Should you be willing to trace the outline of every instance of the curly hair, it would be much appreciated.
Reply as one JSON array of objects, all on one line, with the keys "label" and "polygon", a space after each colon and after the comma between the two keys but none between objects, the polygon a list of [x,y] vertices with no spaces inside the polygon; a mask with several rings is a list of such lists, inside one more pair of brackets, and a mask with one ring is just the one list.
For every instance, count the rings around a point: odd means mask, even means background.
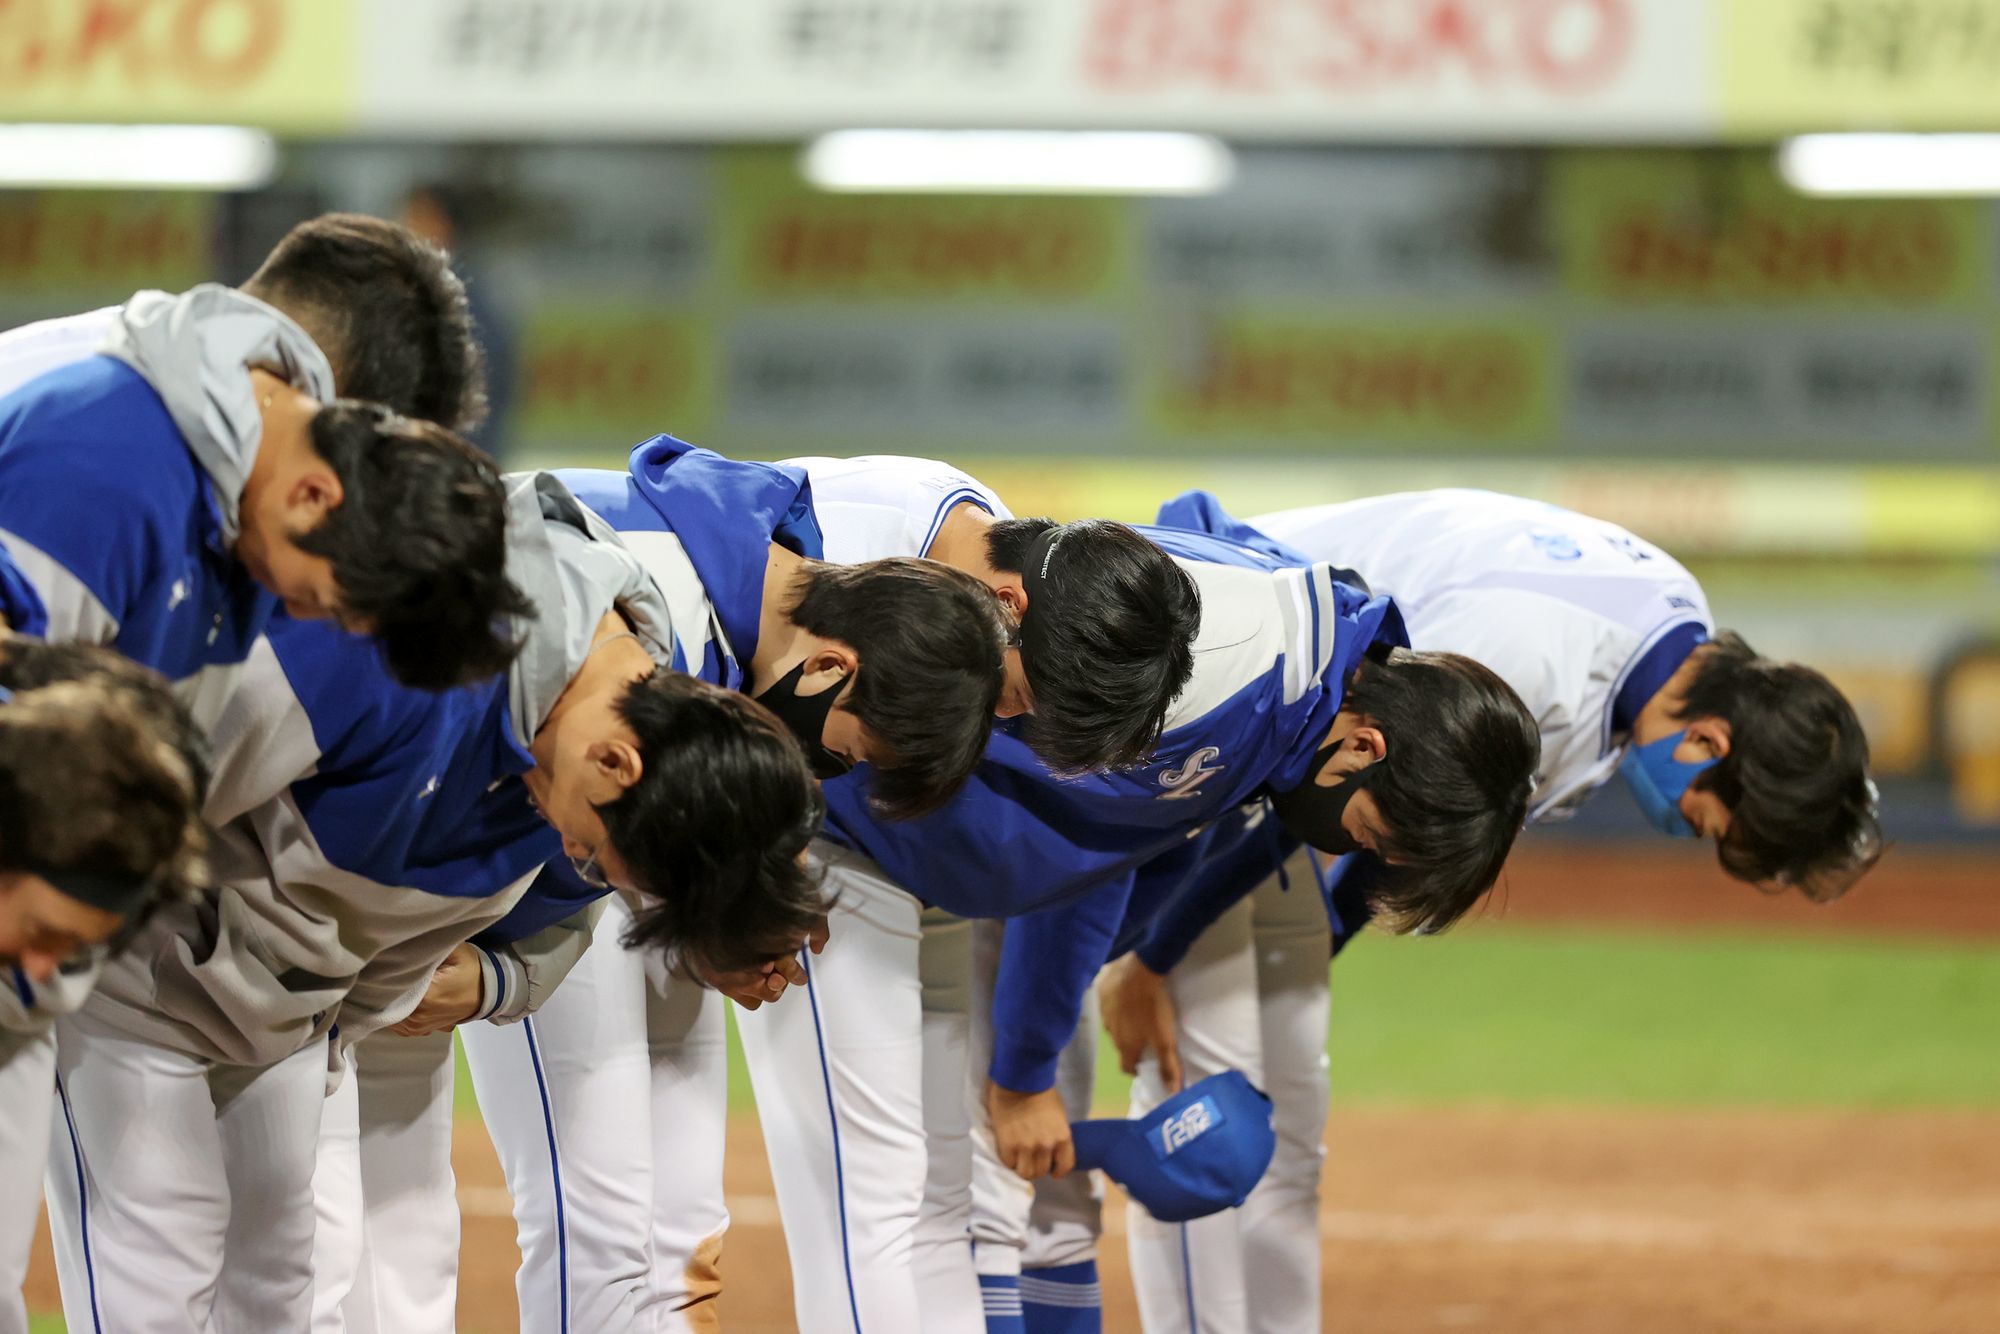
[{"label": "curly hair", "polygon": [[106,648],[81,644],[46,644],[11,636],[0,640],[0,683],[14,695],[0,710],[0,867],[16,871],[56,869],[121,877],[148,884],[145,912],[162,902],[195,897],[208,882],[206,829],[199,816],[208,778],[207,748],[193,722],[159,676]]}]

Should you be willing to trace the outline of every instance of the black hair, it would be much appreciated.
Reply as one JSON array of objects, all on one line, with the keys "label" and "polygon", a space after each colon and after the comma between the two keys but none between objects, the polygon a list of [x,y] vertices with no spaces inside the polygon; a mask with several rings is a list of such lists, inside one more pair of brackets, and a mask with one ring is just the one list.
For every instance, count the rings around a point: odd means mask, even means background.
[{"label": "black hair", "polygon": [[400,417],[378,405],[343,400],[324,406],[310,421],[311,446],[340,479],[344,497],[315,528],[291,538],[301,550],[330,559],[344,615],[367,626],[396,679],[420,689],[441,690],[488,677],[506,668],[519,648],[503,626],[503,617],[527,615],[533,606],[505,574],[506,497],[493,461],[465,441],[433,423]]},{"label": "black hair", "polygon": [[145,882],[147,893],[129,915],[140,917],[164,901],[194,897],[206,881],[206,832],[199,814],[209,775],[209,756],[203,736],[162,677],[107,648],[77,643],[48,644],[15,636],[0,638],[0,681],[14,697],[0,708],[0,867],[15,871],[58,871]]},{"label": "black hair", "polygon": [[955,793],[984,755],[1004,681],[1004,653],[1010,629],[1003,608],[988,586],[971,575],[931,560],[888,558],[851,565],[805,564],[802,594],[788,612],[789,620],[807,632],[848,645],[859,660],[851,689],[839,706],[855,714],[889,754],[874,758],[870,797],[888,818],[906,818],[936,809]]},{"label": "black hair", "polygon": [[1141,764],[1150,757],[1164,729],[1166,714],[1192,672],[1192,646],[1200,625],[1200,597],[1192,579],[1169,555],[1129,526],[1104,520],[1081,520],[1058,526],[1046,518],[998,520],[986,531],[988,561],[997,572],[1021,574],[1030,549],[1045,533],[1056,532],[1055,556],[1034,583],[1020,626],[1021,663],[1033,696],[1032,710],[1022,737],[1056,772],[1071,773]]},{"label": "black hair", "polygon": [[398,223],[360,214],[330,213],[299,224],[284,236],[241,290],[286,312],[310,334],[332,364],[340,395],[383,403],[401,414],[438,422],[460,432],[479,426],[487,411],[483,361],[463,285],[445,252]]},{"label": "black hair", "polygon": [[820,826],[825,804],[799,743],[773,715],[746,696],[664,668],[631,684],[615,704],[618,714],[640,739],[642,778],[612,802],[598,808],[614,851],[630,869],[646,902],[622,938],[628,947],[658,949],[695,972],[734,972],[793,952],[831,906],[818,878],[799,858]]},{"label": "black hair", "polygon": [[1718,846],[1718,858],[1727,874],[1768,889],[1795,888],[1817,903],[1837,898],[1879,861],[1884,846],[1868,766],[1868,742],[1852,705],[1825,676],[1807,667],[1760,658],[1737,633],[1724,631],[1697,652],[1695,676],[1676,715],[1683,722],[1715,717],[1729,723],[1729,753],[1694,779],[1693,788],[1712,792],[1731,809],[1730,829]]},{"label": "black hair", "polygon": [[1502,677],[1460,654],[1396,649],[1371,653],[1347,688],[1343,708],[1382,730],[1388,747],[1382,760],[1362,771],[1385,828],[1375,851],[1390,864],[1371,901],[1378,918],[1393,931],[1432,934],[1458,921],[1496,880],[1526,816],[1540,754],[1539,730],[1532,714]]}]

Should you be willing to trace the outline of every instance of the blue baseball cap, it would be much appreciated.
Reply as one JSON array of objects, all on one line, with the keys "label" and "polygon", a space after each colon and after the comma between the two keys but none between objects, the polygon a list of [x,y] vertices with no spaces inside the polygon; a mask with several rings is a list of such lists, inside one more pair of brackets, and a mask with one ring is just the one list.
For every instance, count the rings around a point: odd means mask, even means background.
[{"label": "blue baseball cap", "polygon": [[1191,1221],[1241,1204],[1265,1173],[1276,1150],[1271,1101],[1239,1071],[1229,1071],[1203,1079],[1171,1097],[1142,1118],[1080,1121],[1072,1126],[1078,1168],[1101,1168],[1157,1220],[1173,1223]]}]

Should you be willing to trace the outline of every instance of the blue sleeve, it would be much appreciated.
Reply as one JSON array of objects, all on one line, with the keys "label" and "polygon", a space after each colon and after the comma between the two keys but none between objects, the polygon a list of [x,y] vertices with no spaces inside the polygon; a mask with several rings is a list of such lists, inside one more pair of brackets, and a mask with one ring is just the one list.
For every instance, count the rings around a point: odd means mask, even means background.
[{"label": "blue sleeve", "polygon": [[1306,567],[1319,563],[1304,552],[1276,540],[1229,514],[1212,493],[1198,489],[1184,492],[1163,503],[1156,517],[1155,526],[1201,533],[1226,539],[1257,552],[1284,566]]},{"label": "blue sleeve", "polygon": [[[1143,964],[1162,975],[1176,967],[1193,943],[1229,909],[1256,891],[1257,887],[1273,875],[1283,876],[1286,859],[1301,845],[1261,806],[1236,810],[1202,839],[1189,845],[1195,856],[1176,883],[1164,883],[1157,894],[1143,896],[1158,905],[1134,948]],[[1316,885],[1308,884],[1304,892],[1319,893]],[[1142,871],[1142,890],[1149,875]]]},{"label": "blue sleeve", "polygon": [[14,632],[39,638],[46,638],[48,623],[47,609],[35,586],[11,559],[4,546],[0,546],[0,617],[4,617],[7,628]]},{"label": "blue sleeve", "polygon": [[[106,358],[98,357],[43,375],[0,401],[0,529],[37,550],[58,568],[40,576],[68,586],[52,587],[27,573],[48,612],[48,636],[61,640],[80,638],[75,628],[80,616],[87,623],[96,612],[75,604],[85,592],[127,637],[144,637],[138,622],[157,620],[170,608],[152,593],[167,572],[179,570],[201,539],[194,507],[202,492],[196,466],[160,400],[134,371]],[[155,666],[148,642],[121,643],[128,656]]]},{"label": "blue sleeve", "polygon": [[994,1083],[1017,1092],[1040,1092],[1053,1086],[1058,1058],[1075,1033],[1088,988],[1107,959],[1124,915],[1134,879],[1129,874],[1068,903],[1010,920],[1006,925],[992,1005],[993,1052],[987,1074]]}]

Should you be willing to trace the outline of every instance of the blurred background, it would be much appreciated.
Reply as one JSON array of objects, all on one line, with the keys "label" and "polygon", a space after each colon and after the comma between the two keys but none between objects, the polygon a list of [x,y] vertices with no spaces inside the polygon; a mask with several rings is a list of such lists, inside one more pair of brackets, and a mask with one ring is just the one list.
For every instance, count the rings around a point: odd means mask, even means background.
[{"label": "blurred background", "polygon": [[[1624,524],[1676,553],[1703,579],[1718,617],[1766,653],[1820,666],[1855,700],[1869,729],[1893,851],[1849,901],[1818,912],[1724,882],[1698,848],[1661,847],[1620,790],[1603,792],[1571,826],[1531,831],[1491,916],[1454,942],[1362,944],[1337,968],[1334,1081],[1344,1116],[1470,1115],[1465,1107],[1626,1106],[1613,1130],[1685,1145],[1714,1127],[1644,1120],[1659,1108],[1704,1108],[1749,1139],[1731,1181],[1821,1135],[1829,1162],[1992,1138],[2000,1075],[2000,253],[2000,115],[2000,2],[1979,0],[431,0],[44,0],[0,6],[1,327],[210,279],[239,282],[294,221],[331,208],[398,216],[453,250],[470,285],[494,374],[496,414],[482,441],[509,466],[620,462],[633,443],[663,431],[741,456],[904,452],[950,459],[995,486],[1016,512],[1142,519],[1183,487],[1211,487],[1239,514],[1410,488],[1470,484],[1537,496]],[[1587,1225],[1660,1206],[1661,1183],[1519,1243],[1393,1227],[1328,1190],[1382,1291],[1442,1281],[1432,1305],[1370,1307],[1366,1273],[1342,1273],[1353,1327],[1602,1328],[1607,1320],[1657,1328],[1992,1329],[2000,1303],[2000,1201],[1988,1160],[1907,1189],[1951,1203],[1900,1261],[1850,1240],[1801,1256],[1712,1240],[1760,1273],[1789,1263],[1798,1293],[1773,1307],[1645,1285],[1664,1265],[1718,1259],[1682,1232]],[[1466,1293],[1463,1265],[1410,1271],[1413,1254],[1461,1245],[1633,1277],[1547,1307],[1532,1280]],[[1169,140],[821,138],[869,128],[1173,132]],[[235,126],[216,141],[19,138],[55,123]],[[1541,1162],[1532,1192],[1566,1169],[1514,1144],[1459,1165]],[[1845,1196],[1855,1234],[1885,1206],[1878,1181]],[[1775,1106],[1809,1119],[1747,1130],[1726,1116]],[[1832,131],[1958,132],[1952,139],[1794,138]],[[1775,1228],[1802,1227],[1808,1204],[1786,1195]],[[1940,1121],[1848,1121],[1887,1108]],[[1834,1271],[1889,1303],[1875,1314]],[[1505,1133],[1557,1135],[1530,1118]]]}]

